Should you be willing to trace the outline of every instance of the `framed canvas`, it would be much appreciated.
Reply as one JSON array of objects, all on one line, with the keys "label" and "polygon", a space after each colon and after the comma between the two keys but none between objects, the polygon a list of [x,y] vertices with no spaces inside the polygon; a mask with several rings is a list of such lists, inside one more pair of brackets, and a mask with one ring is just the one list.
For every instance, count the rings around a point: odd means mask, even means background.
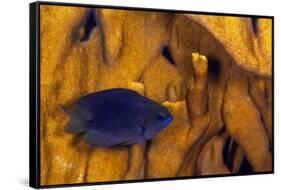
[{"label": "framed canvas", "polygon": [[234,14],[139,8],[46,2],[30,3],[30,186],[35,188],[153,181],[260,174],[274,173],[273,90],[273,34],[274,20],[272,16]]}]

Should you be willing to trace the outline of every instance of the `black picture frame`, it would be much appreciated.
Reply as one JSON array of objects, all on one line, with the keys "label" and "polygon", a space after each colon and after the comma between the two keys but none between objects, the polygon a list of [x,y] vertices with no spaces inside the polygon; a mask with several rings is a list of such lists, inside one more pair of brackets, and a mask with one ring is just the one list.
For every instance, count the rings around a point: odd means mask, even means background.
[{"label": "black picture frame", "polygon": [[[30,87],[29,92],[29,121],[30,125],[29,130],[29,185],[34,188],[46,188],[61,187],[84,186],[88,185],[111,184],[129,183],[138,182],[146,182],[168,180],[177,180],[201,178],[236,176],[267,174],[274,174],[274,16],[240,14],[209,12],[192,11],[182,10],[157,9],[153,8],[129,7],[102,5],[80,4],[72,3],[50,2],[40,1],[40,2],[29,3],[29,22],[30,56],[30,68],[29,73],[30,78],[29,83]],[[89,183],[42,185],[40,183],[40,5],[72,6],[77,7],[104,8],[128,10],[133,10],[150,11],[159,12],[186,13],[205,15],[230,16],[239,17],[248,17],[267,18],[272,19],[272,91],[272,124],[273,128],[272,147],[272,171],[266,172],[254,172],[250,174],[228,174],[210,175],[186,177],[161,178],[153,179],[128,180],[120,181],[97,182]]]}]

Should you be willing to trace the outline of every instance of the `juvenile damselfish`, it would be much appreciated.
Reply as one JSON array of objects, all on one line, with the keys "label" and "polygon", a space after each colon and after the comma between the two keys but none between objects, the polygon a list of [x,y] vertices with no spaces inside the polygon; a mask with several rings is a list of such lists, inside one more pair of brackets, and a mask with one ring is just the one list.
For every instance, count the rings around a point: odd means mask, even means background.
[{"label": "juvenile damselfish", "polygon": [[63,109],[69,117],[69,121],[65,129],[67,132],[74,133],[83,133],[83,138],[86,143],[93,146],[108,147],[125,145],[129,145],[137,143],[143,143],[147,140],[151,139],[169,125],[172,121],[173,117],[167,108],[142,95],[135,91],[127,89],[117,88],[113,89],[105,90],[89,94],[78,99],[70,109],[64,107]]}]

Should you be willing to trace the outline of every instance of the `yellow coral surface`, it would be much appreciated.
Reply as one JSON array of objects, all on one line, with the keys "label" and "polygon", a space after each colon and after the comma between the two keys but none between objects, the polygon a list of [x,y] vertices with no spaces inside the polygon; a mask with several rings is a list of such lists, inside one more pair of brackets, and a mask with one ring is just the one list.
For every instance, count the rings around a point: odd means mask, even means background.
[{"label": "yellow coral surface", "polygon": [[[65,184],[151,178],[162,178],[166,177],[240,173],[243,160],[251,167],[251,172],[263,172],[272,170],[272,89],[271,83],[272,67],[272,19],[260,18],[254,21],[257,27],[254,31],[252,18],[223,16],[176,14],[163,12],[103,9],[48,5],[40,5],[40,12],[40,96],[41,106],[40,145],[41,185]],[[174,116],[174,122],[151,141],[144,145],[136,144],[129,147],[102,148],[90,147],[82,141],[80,135],[67,134],[64,129],[69,117],[60,109],[60,105],[69,106],[81,96],[97,91],[118,87],[133,89],[167,107]],[[87,30],[89,19],[96,19],[96,25],[89,34]],[[163,47],[167,47],[170,51],[173,63],[162,54]]]}]

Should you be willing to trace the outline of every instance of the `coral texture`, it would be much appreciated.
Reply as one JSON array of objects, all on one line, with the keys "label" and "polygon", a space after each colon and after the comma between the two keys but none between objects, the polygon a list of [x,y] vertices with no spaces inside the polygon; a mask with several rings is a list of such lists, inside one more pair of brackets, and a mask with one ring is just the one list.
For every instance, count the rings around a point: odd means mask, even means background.
[{"label": "coral texture", "polygon": [[[47,5],[40,5],[40,47],[41,123],[40,130],[41,140],[40,145],[41,185],[94,182],[201,175],[264,172],[272,170],[272,96],[272,19],[199,15],[104,9],[96,9]],[[154,139],[143,145],[137,144],[127,147],[103,148],[90,147],[83,142],[80,135],[67,134],[64,130],[68,118],[60,108],[60,105],[68,106],[81,96],[97,91],[117,87],[121,87],[135,90],[167,107],[174,116],[174,122]]]}]

